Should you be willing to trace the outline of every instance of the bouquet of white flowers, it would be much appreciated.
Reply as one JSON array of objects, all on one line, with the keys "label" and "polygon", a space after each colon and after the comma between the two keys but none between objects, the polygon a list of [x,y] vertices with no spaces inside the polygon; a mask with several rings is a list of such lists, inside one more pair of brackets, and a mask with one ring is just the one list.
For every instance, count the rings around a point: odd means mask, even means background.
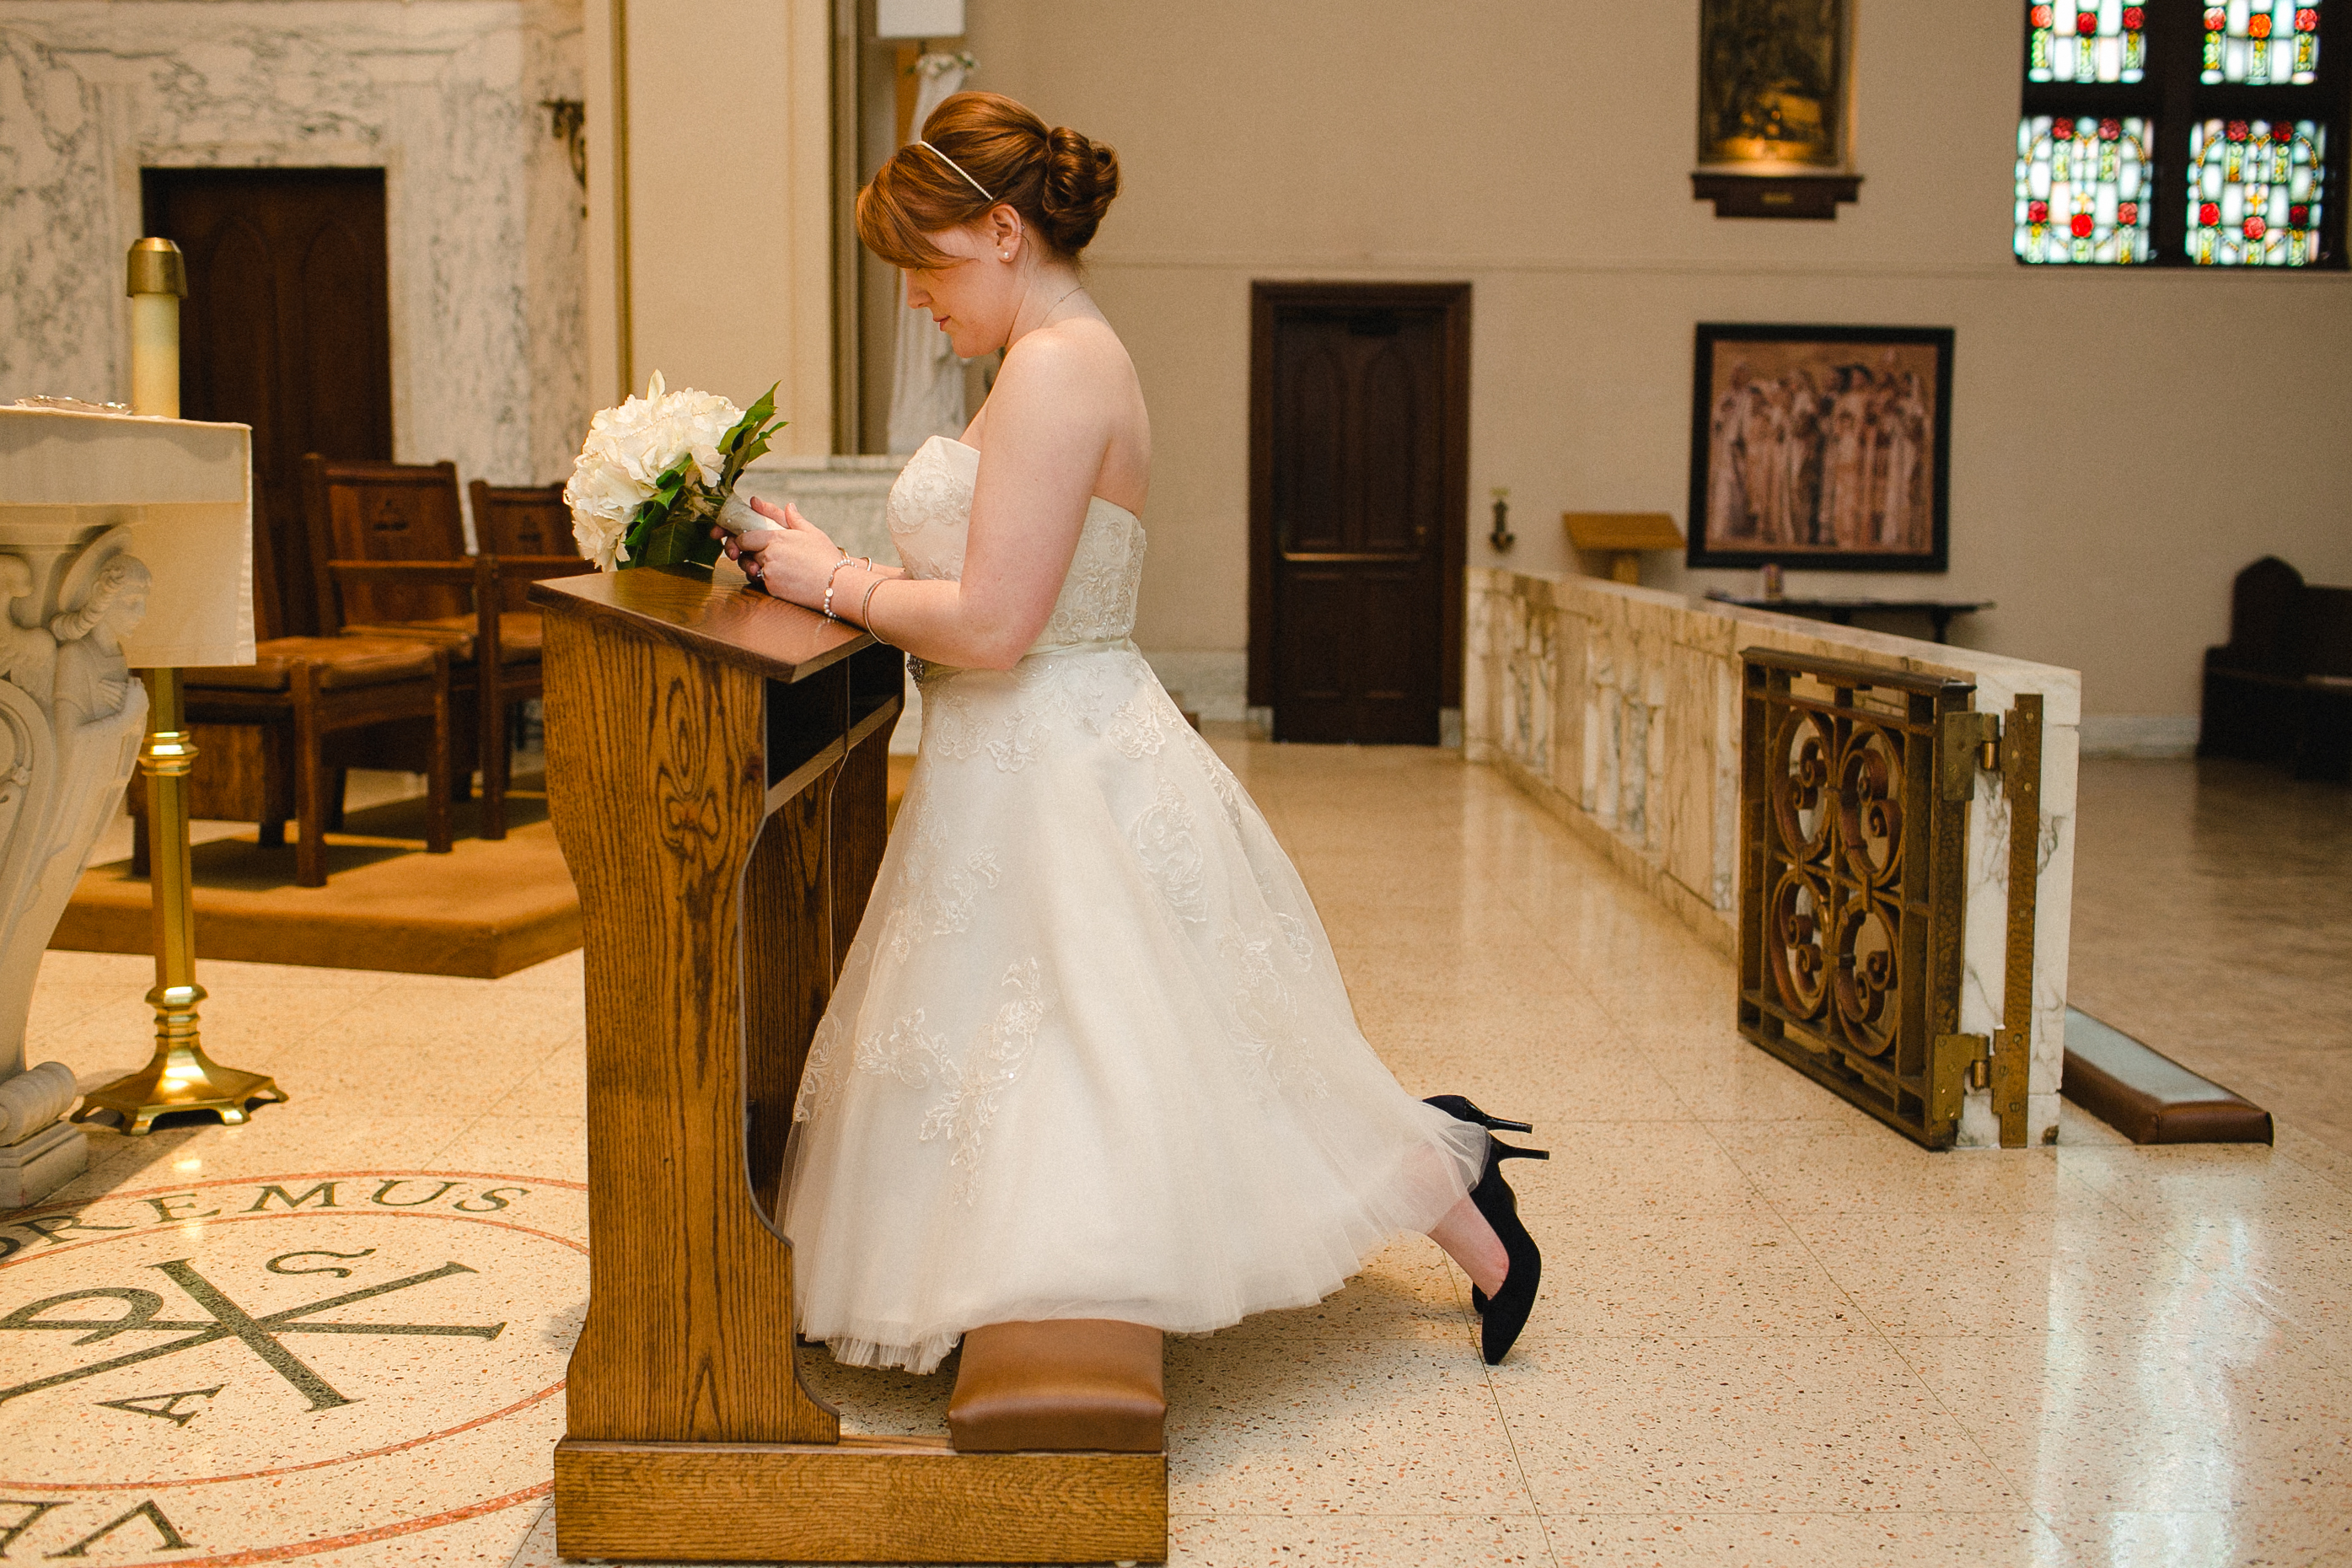
[{"label": "bouquet of white flowers", "polygon": [[709,568],[721,552],[709,531],[712,523],[737,534],[771,526],[733,494],[743,468],[768,450],[769,437],[786,422],[774,417],[773,385],[748,410],[740,410],[725,398],[690,389],[669,393],[656,371],[644,395],[596,414],[564,492],[581,552],[604,571],[625,566],[690,564]]}]

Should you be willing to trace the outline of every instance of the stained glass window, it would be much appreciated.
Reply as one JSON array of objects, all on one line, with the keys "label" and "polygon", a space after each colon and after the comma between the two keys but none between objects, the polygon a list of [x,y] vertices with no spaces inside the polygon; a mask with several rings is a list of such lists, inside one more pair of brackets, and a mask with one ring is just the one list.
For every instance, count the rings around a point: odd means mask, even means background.
[{"label": "stained glass window", "polygon": [[2033,0],[2029,5],[2028,79],[2035,82],[2133,83],[2142,81],[2146,61],[2145,7],[2135,0],[2063,0],[2057,5]]},{"label": "stained glass window", "polygon": [[2190,255],[2198,264],[2226,266],[2305,266],[2317,258],[2326,128],[2313,121],[2209,120],[2191,127],[2188,230]]},{"label": "stained glass window", "polygon": [[2015,254],[2025,262],[2039,264],[2130,264],[2148,261],[2151,206],[2147,197],[2149,122],[2140,118],[2038,116],[2021,120],[2016,169]]},{"label": "stained glass window", "polygon": [[2200,80],[2205,84],[2308,85],[2316,77],[2320,0],[2228,0],[2204,9]]}]

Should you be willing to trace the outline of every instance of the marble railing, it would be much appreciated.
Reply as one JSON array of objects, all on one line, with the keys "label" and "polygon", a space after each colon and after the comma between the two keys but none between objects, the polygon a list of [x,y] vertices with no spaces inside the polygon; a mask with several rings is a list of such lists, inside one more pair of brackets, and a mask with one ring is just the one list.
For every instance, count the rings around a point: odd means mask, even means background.
[{"label": "marble railing", "polygon": [[[2080,703],[2077,672],[1981,652],[1849,628],[1600,580],[1475,568],[1469,570],[1464,734],[1468,759],[1495,765],[1727,955],[1735,949],[1740,748],[1740,650],[1755,647],[1972,681],[1979,710],[2005,711],[2025,692],[2044,698],[2028,1116],[2030,1143],[2054,1137],[2063,1058]],[[1960,1031],[1986,1035],[2003,1026],[2010,818],[1999,775],[1979,771],[1969,813]],[[1973,1091],[1962,1120],[1962,1145],[1998,1142],[1986,1091]]]}]

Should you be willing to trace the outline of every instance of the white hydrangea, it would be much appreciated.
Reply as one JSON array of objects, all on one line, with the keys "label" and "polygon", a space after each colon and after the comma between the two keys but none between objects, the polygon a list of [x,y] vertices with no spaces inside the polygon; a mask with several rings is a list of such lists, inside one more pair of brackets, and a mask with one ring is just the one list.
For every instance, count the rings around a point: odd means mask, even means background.
[{"label": "white hydrangea", "polygon": [[683,456],[692,456],[695,470],[688,482],[716,489],[724,466],[718,444],[741,416],[741,411],[725,398],[689,388],[669,393],[658,370],[651,376],[646,395],[596,413],[563,497],[572,514],[575,538],[583,554],[607,571],[626,559],[623,540],[632,517],[651,494],[660,476]]}]

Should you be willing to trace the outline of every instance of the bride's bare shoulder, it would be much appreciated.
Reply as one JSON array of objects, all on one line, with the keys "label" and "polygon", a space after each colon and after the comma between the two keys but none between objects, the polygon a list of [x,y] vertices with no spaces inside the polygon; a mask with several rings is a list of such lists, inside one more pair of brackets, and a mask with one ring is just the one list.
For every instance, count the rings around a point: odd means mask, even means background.
[{"label": "bride's bare shoulder", "polygon": [[1058,391],[1080,390],[1087,384],[1116,381],[1134,375],[1131,361],[1113,329],[1098,317],[1084,316],[1042,327],[1024,335],[1008,350],[998,377],[1047,384]]}]

